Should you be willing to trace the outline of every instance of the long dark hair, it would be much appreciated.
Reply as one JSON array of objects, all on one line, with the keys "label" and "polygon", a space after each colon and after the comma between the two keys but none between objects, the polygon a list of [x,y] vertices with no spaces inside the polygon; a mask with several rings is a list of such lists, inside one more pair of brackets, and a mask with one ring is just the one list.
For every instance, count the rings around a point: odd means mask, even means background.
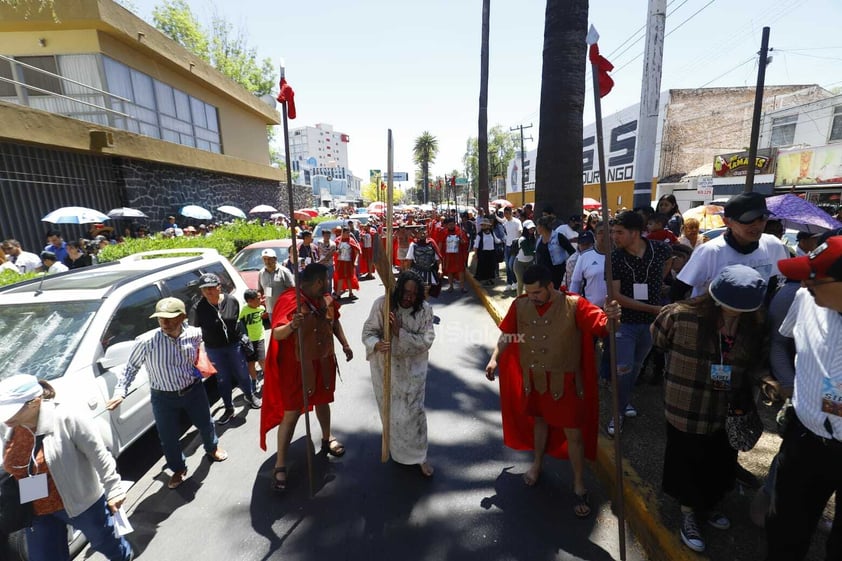
[{"label": "long dark hair", "polygon": [[415,299],[413,303],[411,315],[415,315],[423,306],[425,296],[424,291],[424,282],[420,275],[411,270],[407,270],[400,273],[397,278],[396,283],[391,296],[391,305],[393,309],[397,309],[404,294],[406,284],[411,281],[416,282],[416,292]]}]

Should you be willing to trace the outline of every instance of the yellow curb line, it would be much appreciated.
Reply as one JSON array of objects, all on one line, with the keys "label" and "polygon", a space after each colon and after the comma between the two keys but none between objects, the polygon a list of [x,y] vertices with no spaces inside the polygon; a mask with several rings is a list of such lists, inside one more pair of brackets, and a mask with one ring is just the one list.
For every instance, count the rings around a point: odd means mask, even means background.
[{"label": "yellow curb line", "polygon": [[[625,514],[627,522],[646,552],[650,561],[702,561],[710,558],[691,551],[681,542],[677,528],[673,530],[667,529],[661,521],[656,493],[650,485],[644,482],[630,465],[624,460],[623,467],[624,495]],[[593,465],[595,473],[605,487],[613,490],[616,485],[616,472],[613,442],[600,434],[598,444],[596,461]],[[466,270],[465,276],[493,320],[498,326],[504,316],[483,288],[470,272]]]}]

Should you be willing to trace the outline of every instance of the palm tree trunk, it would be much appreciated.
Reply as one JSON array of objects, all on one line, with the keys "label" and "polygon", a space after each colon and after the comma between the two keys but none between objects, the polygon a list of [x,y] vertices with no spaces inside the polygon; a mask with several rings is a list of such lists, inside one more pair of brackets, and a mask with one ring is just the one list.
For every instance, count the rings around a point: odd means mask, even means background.
[{"label": "palm tree trunk", "polygon": [[489,41],[490,0],[483,0],[482,13],[481,67],[478,127],[478,192],[479,196],[478,207],[479,212],[484,214],[488,210],[489,196],[488,144],[487,110],[488,98]]},{"label": "palm tree trunk", "polygon": [[423,203],[426,204],[429,202],[429,163],[426,159],[422,164],[423,186]]},{"label": "palm tree trunk", "polygon": [[582,178],[582,150],[583,116],[585,89],[586,43],[588,0],[547,0],[545,22],[539,136],[536,163],[535,188],[536,211],[540,212],[542,206],[551,205],[559,218],[582,212],[583,185]]}]

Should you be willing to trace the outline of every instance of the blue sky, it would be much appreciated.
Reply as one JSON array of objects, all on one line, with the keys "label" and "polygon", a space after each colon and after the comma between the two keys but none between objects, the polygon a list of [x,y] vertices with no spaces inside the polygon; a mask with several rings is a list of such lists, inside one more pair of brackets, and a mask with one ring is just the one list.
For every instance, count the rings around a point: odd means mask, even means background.
[{"label": "blue sky", "polygon": [[[411,150],[415,138],[426,130],[438,138],[440,153],[431,170],[438,175],[461,169],[467,138],[477,136],[481,0],[315,0],[308,2],[253,0],[187,0],[201,20],[215,10],[236,27],[244,29],[259,57],[286,62],[288,80],[295,90],[298,115],[291,127],[325,122],[350,135],[349,165],[357,177],[367,178],[369,168],[386,169],[386,130],[391,127],[395,140],[395,170],[414,174]],[[773,61],[767,68],[766,84],[817,84],[830,88],[842,86],[842,40],[837,27],[842,18],[842,2],[835,0],[668,0],[662,89],[755,85],[762,26],[770,26]],[[538,117],[545,0],[491,0],[488,124],[507,128],[531,123],[533,141],[526,149],[537,147]],[[603,113],[607,115],[639,101],[647,0],[590,0],[590,20],[600,32],[600,49],[614,64],[615,89],[603,99]],[[129,0],[138,15],[148,20],[159,0]],[[583,121],[593,122],[593,106],[588,102]]]}]

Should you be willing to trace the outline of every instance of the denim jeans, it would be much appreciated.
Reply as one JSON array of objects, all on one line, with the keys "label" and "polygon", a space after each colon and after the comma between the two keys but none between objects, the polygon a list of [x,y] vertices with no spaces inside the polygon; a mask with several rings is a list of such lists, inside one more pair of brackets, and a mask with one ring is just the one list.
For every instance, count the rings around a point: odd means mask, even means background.
[{"label": "denim jeans", "polygon": [[504,260],[506,267],[506,284],[508,285],[517,284],[517,279],[514,270],[514,263],[516,259],[516,252],[513,252],[511,245],[506,245],[504,248]]},{"label": "denim jeans", "polygon": [[206,348],[207,354],[217,371],[217,379],[220,396],[226,409],[232,408],[232,380],[236,379],[237,384],[248,399],[252,399],[251,383],[245,355],[239,342],[224,347],[216,348]]},{"label": "denim jeans", "polygon": [[621,414],[629,403],[632,391],[644,361],[652,346],[652,341],[650,329],[650,324],[645,323],[635,324],[625,324],[621,323],[616,332],[616,353],[619,396],[619,407]]},{"label": "denim jeans", "polygon": [[210,413],[209,404],[203,383],[199,382],[193,385],[189,391],[180,396],[173,392],[163,392],[151,389],[150,397],[153,413],[163,453],[167,462],[167,467],[174,472],[186,469],[185,457],[179,442],[181,431],[181,415],[182,411],[186,412],[191,423],[198,429],[207,453],[213,453],[217,447],[218,440]]},{"label": "denim jeans", "polygon": [[128,561],[132,551],[130,544],[122,537],[116,538],[114,532],[114,522],[103,496],[84,512],[71,519],[63,509],[52,514],[35,516],[30,527],[25,532],[30,561],[70,561],[66,525],[69,524],[83,533],[88,540],[92,549],[100,553],[110,561]]}]

